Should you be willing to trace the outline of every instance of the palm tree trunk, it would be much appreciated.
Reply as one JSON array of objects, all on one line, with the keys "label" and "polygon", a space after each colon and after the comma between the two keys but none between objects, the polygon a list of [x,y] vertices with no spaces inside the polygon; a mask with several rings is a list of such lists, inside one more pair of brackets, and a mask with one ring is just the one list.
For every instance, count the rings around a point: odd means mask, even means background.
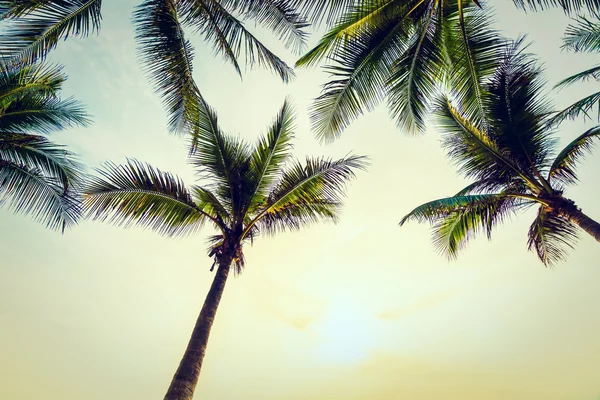
[{"label": "palm tree trunk", "polygon": [[566,218],[571,222],[584,230],[599,242],[600,242],[600,223],[597,222],[583,213],[580,208],[576,206],[574,202],[564,198],[565,201],[560,203],[556,210],[559,214]]},{"label": "palm tree trunk", "polygon": [[218,267],[212,284],[206,298],[201,311],[194,328],[186,350],[164,398],[164,400],[192,400],[194,392],[199,376],[205,354],[210,332],[224,289],[227,278],[229,273],[232,257],[225,255],[218,262]]}]

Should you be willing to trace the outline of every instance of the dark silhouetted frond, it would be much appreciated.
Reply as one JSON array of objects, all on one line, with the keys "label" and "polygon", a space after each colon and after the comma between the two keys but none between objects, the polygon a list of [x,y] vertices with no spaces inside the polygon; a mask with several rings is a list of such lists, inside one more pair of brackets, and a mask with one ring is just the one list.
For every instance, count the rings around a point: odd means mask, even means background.
[{"label": "dark silhouetted frond", "polygon": [[547,266],[551,266],[555,263],[562,260],[566,257],[568,250],[572,248],[577,238],[577,227],[573,225],[570,221],[553,213],[547,211],[542,207],[540,207],[538,215],[530,227],[528,234],[528,250],[535,250],[540,260]]},{"label": "dark silhouetted frond", "polygon": [[584,158],[586,154],[590,152],[593,148],[595,140],[600,138],[600,126],[596,126],[588,130],[570,143],[558,154],[551,166],[548,177],[549,180],[556,180],[564,184],[571,184],[577,182],[577,177],[575,169],[578,161]]}]

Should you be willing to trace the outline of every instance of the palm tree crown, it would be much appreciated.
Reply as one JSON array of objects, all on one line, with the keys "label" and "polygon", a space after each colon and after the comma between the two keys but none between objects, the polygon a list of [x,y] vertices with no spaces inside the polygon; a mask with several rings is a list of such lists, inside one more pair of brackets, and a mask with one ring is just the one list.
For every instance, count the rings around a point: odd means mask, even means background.
[{"label": "palm tree crown", "polygon": [[577,178],[575,170],[577,163],[592,146],[594,140],[600,136],[600,125],[588,130],[554,156],[555,142],[554,131],[548,123],[551,107],[542,94],[543,83],[540,69],[532,58],[518,49],[520,42],[507,47],[506,53],[499,67],[483,86],[485,115],[468,112],[453,100],[446,97],[439,100],[437,110],[438,121],[444,134],[443,142],[451,159],[458,165],[459,171],[474,182],[453,196],[433,201],[419,206],[402,219],[401,224],[409,220],[429,221],[434,224],[434,243],[439,250],[453,258],[475,233],[484,230],[489,237],[494,226],[512,212],[535,205],[539,206],[538,214],[529,231],[529,249],[534,248],[542,262],[549,265],[564,257],[566,247],[571,246],[579,225],[600,242],[600,225],[588,217],[570,200],[562,196],[565,187],[576,182]]},{"label": "palm tree crown", "polygon": [[63,230],[75,222],[79,214],[79,191],[82,178],[82,167],[77,163],[73,154],[62,147],[53,143],[46,138],[47,134],[75,125],[87,125],[88,119],[80,104],[72,99],[61,100],[58,96],[65,78],[59,67],[46,65],[25,65],[0,62],[0,204],[4,203],[15,211],[33,215],[35,219],[45,222],[48,227]]},{"label": "palm tree crown", "polygon": [[243,244],[261,234],[273,234],[285,229],[297,229],[309,223],[321,220],[335,220],[338,215],[346,182],[354,176],[354,170],[365,168],[365,158],[352,155],[335,161],[318,158],[307,158],[305,165],[291,159],[293,119],[290,107],[286,101],[265,136],[253,145],[222,133],[218,126],[216,114],[204,103],[199,104],[201,119],[197,138],[197,151],[190,155],[191,162],[206,185],[186,188],[181,180],[173,175],[136,161],[120,166],[109,164],[100,171],[101,177],[93,178],[87,187],[84,203],[91,217],[127,225],[135,224],[152,229],[169,236],[192,234],[208,221],[219,232],[211,238],[210,254],[218,268],[213,285],[205,303],[187,351],[167,395],[167,399],[191,399],[198,376],[212,322],[231,264],[239,274],[244,265]]},{"label": "palm tree crown", "polygon": [[[293,70],[245,27],[245,22],[258,24],[274,33],[286,47],[298,52],[303,48],[306,37],[305,28],[308,24],[293,8],[289,0],[143,0],[133,14],[140,57],[146,72],[162,99],[168,114],[170,131],[181,133],[195,132],[197,116],[196,106],[200,100],[200,93],[192,76],[193,48],[185,36],[184,27],[200,32],[216,53],[224,57],[240,75],[244,61],[248,66],[259,65],[272,69],[285,82],[294,76]],[[4,34],[0,39],[1,57],[30,62],[44,58],[57,44],[59,40],[72,36],[84,37],[100,29],[102,0],[40,0],[0,1],[0,17],[4,22]]]},{"label": "palm tree crown", "polygon": [[[327,20],[334,23],[334,27],[324,35],[319,44],[297,61],[298,66],[312,65],[325,58],[330,62],[325,68],[331,75],[330,81],[324,85],[322,93],[314,102],[311,112],[313,127],[317,136],[324,140],[333,140],[358,116],[385,100],[400,129],[407,132],[423,131],[425,127],[425,116],[438,89],[453,88],[464,107],[482,110],[483,106],[478,81],[494,69],[502,41],[498,33],[491,29],[491,12],[483,1],[469,0],[346,0],[303,2],[301,10],[311,13],[316,19],[320,15],[334,15]],[[600,7],[599,0],[514,0],[515,5],[526,10],[559,6],[569,13],[588,8],[592,10]]]}]

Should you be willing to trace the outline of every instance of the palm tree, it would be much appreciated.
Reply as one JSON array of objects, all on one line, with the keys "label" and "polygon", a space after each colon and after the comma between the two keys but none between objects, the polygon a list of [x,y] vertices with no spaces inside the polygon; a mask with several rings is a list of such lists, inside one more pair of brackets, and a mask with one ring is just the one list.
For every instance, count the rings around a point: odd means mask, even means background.
[{"label": "palm tree", "polygon": [[[563,41],[563,49],[578,52],[589,52],[600,53],[600,11],[597,10],[591,14],[590,18],[581,16],[576,19],[576,21],[568,26]],[[555,115],[553,119],[553,123],[559,123],[569,118],[574,119],[581,114],[587,115],[596,105],[597,109],[597,118],[600,122],[600,90],[574,103]],[[591,80],[600,81],[600,64],[595,66],[567,78],[558,83],[555,87],[563,88],[576,82]]]},{"label": "palm tree", "polygon": [[7,64],[0,62],[0,205],[5,204],[14,211],[32,215],[35,219],[45,222],[48,227],[62,230],[76,222],[79,212],[79,192],[82,175],[82,167],[75,159],[74,155],[62,146],[54,144],[45,137],[48,133],[77,125],[86,125],[89,121],[80,104],[72,99],[62,100],[58,97],[62,84],[66,78],[58,66]]},{"label": "palm tree", "polygon": [[[285,0],[143,0],[134,12],[133,18],[137,29],[136,38],[138,42],[140,58],[150,79],[157,89],[168,113],[170,131],[182,133],[194,132],[196,108],[200,95],[192,76],[193,48],[184,35],[184,26],[202,34],[204,39],[241,74],[241,64],[265,66],[276,72],[285,83],[294,76],[293,70],[280,58],[270,50],[245,27],[244,22],[254,23],[273,32],[286,47],[298,52],[303,48],[306,37],[304,29],[308,23]],[[31,62],[45,58],[49,51],[55,47],[59,40],[74,36],[84,37],[100,29],[102,0],[0,0],[0,16],[4,22],[4,33],[0,39],[1,57]]]},{"label": "palm tree", "polygon": [[[400,129],[407,132],[422,132],[425,127],[425,118],[438,89],[452,90],[461,95],[461,103],[467,108],[483,111],[482,96],[477,82],[495,68],[498,51],[502,42],[498,33],[491,28],[491,14],[482,0],[316,0],[311,2],[297,0],[301,5],[299,9],[315,18],[325,15],[333,15],[327,21],[335,25],[323,36],[319,44],[297,61],[297,66],[313,65],[324,59],[328,60],[325,70],[332,76],[311,108],[313,128],[317,137],[323,140],[334,140],[356,118],[385,100]],[[521,9],[540,9],[559,6],[569,13],[600,8],[600,0],[512,0]]]},{"label": "palm tree", "polygon": [[401,220],[401,225],[410,220],[427,221],[434,224],[434,243],[438,250],[453,258],[473,235],[483,230],[490,236],[495,225],[513,212],[536,205],[539,213],[528,231],[528,246],[535,249],[540,260],[546,265],[550,265],[564,257],[566,247],[571,247],[580,227],[600,242],[600,224],[584,214],[574,202],[562,195],[566,186],[577,181],[576,164],[592,147],[594,140],[600,137],[600,126],[589,129],[566,146],[553,158],[556,140],[553,128],[548,124],[550,105],[542,95],[541,71],[532,58],[518,50],[518,43],[508,48],[500,66],[483,86],[485,93],[484,101],[487,125],[483,125],[484,116],[477,114],[467,116],[461,106],[454,105],[452,99],[442,98],[438,102],[437,114],[441,130],[444,134],[443,143],[462,174],[476,180],[453,196],[429,202],[414,209]]},{"label": "palm tree", "polygon": [[336,161],[308,158],[305,164],[290,160],[293,134],[293,117],[290,107],[286,101],[265,137],[252,146],[237,138],[225,135],[218,126],[216,113],[204,103],[198,104],[202,120],[197,141],[197,151],[190,155],[191,162],[197,169],[200,178],[208,183],[204,186],[192,186],[188,190],[180,179],[171,174],[133,160],[124,165],[107,164],[100,172],[102,176],[91,180],[86,190],[84,205],[92,218],[128,225],[134,224],[151,229],[168,236],[181,236],[196,232],[206,221],[219,231],[210,241],[209,257],[213,258],[217,271],[193,331],[189,344],[165,397],[169,400],[191,399],[199,376],[212,324],[231,268],[240,273],[244,266],[243,245],[257,237],[260,233],[273,234],[288,229],[298,229],[317,220],[336,220],[342,201],[345,183],[354,176],[353,170],[365,168],[364,157],[350,156]]}]

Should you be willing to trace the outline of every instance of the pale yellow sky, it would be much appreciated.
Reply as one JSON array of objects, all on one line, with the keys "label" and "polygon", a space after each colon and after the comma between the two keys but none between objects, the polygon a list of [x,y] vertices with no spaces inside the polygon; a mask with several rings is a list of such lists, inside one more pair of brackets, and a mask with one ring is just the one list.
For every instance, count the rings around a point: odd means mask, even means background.
[{"label": "pale yellow sky", "polygon": [[[218,313],[197,391],[196,399],[369,399],[468,400],[493,399],[596,400],[600,398],[600,262],[600,245],[585,235],[566,262],[546,270],[526,248],[526,233],[534,212],[522,213],[497,229],[491,243],[483,237],[474,240],[457,261],[450,262],[433,252],[428,225],[396,225],[403,215],[422,202],[455,193],[464,184],[444,157],[436,131],[414,139],[398,133],[383,107],[353,123],[338,142],[322,147],[310,134],[306,107],[326,78],[317,70],[299,71],[296,81],[286,87],[267,71],[251,72],[240,82],[231,68],[216,60],[196,39],[195,75],[204,96],[218,110],[224,130],[253,138],[264,130],[288,94],[295,102],[298,111],[297,154],[341,156],[351,151],[371,156],[372,167],[349,186],[347,205],[339,225],[322,225],[272,238],[261,238],[246,249],[247,267],[241,277],[230,280]],[[191,238],[173,240],[145,231],[86,222],[61,237],[26,218],[0,209],[0,400],[161,399],[181,356],[213,275],[205,252],[208,229]],[[122,163],[127,155],[176,173],[193,184],[192,169],[186,165],[184,140],[167,135],[163,108],[136,64],[130,13],[139,0],[105,2],[103,27],[99,37],[62,42],[51,58],[63,62],[70,77],[65,92],[84,101],[95,118],[94,127],[57,134],[54,140],[69,144],[92,167],[107,159]],[[598,58],[562,54],[557,46],[567,20],[558,12],[527,14],[517,12],[510,1],[497,4],[499,24],[512,36],[525,31],[547,67],[550,83],[597,62]],[[599,152],[580,165],[580,184],[567,192],[591,218],[600,219]],[[579,86],[556,95],[558,105],[564,106],[595,88]],[[580,134],[589,123],[568,123],[561,129],[562,144]]]}]

